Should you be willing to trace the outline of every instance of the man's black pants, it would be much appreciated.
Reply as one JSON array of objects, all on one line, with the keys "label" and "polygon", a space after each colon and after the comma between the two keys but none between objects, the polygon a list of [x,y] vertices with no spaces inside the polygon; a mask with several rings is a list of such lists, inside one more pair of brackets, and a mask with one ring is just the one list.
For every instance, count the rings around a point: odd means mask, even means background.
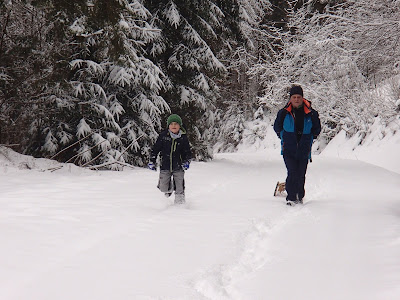
[{"label": "man's black pants", "polygon": [[300,200],[304,197],[305,193],[304,184],[305,186],[305,176],[307,169],[308,159],[298,159],[288,156],[283,156],[284,160],[287,170],[286,186],[287,196],[287,200],[295,201]]}]

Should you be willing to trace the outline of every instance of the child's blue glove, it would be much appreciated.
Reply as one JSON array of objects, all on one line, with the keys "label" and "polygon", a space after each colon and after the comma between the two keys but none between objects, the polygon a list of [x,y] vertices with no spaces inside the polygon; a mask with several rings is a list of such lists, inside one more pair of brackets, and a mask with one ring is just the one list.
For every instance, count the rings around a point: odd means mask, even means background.
[{"label": "child's blue glove", "polygon": [[148,166],[148,169],[155,171],[156,171],[156,167],[155,164],[154,164],[151,162],[149,162],[147,166]]},{"label": "child's blue glove", "polygon": [[183,170],[188,170],[190,166],[190,161],[185,161],[187,162],[183,162],[182,165]]}]

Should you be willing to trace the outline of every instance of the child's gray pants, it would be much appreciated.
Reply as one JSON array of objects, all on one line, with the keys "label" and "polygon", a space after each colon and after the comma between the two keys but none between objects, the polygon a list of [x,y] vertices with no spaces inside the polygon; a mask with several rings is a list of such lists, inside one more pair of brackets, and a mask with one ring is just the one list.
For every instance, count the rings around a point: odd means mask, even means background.
[{"label": "child's gray pants", "polygon": [[175,194],[178,195],[184,195],[184,188],[185,190],[184,182],[184,172],[183,170],[179,170],[171,172],[168,170],[160,170],[159,180],[158,187],[159,188],[161,192],[167,193],[171,193],[175,190]]}]

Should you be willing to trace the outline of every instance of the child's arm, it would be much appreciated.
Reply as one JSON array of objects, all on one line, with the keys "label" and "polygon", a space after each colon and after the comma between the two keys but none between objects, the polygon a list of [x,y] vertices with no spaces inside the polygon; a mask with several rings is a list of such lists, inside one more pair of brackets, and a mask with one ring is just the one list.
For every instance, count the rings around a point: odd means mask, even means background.
[{"label": "child's arm", "polygon": [[192,155],[190,145],[187,136],[184,136],[182,143],[182,148],[183,152],[181,158],[183,163],[186,162],[190,162],[191,158],[192,160]]},{"label": "child's arm", "polygon": [[156,142],[153,147],[151,153],[150,158],[150,162],[151,162],[155,165],[156,163],[158,154],[161,152],[162,148],[162,140],[161,135],[159,135]]}]

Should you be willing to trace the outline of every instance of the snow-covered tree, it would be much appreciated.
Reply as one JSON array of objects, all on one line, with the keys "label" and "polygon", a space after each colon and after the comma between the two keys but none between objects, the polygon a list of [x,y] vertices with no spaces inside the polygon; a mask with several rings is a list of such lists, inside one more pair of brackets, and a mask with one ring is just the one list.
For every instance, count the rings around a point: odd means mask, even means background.
[{"label": "snow-covered tree", "polygon": [[18,150],[23,151],[27,144],[37,142],[27,137],[31,120],[37,115],[44,112],[39,109],[41,96],[45,93],[43,86],[47,81],[51,72],[51,68],[47,61],[51,48],[45,42],[45,37],[51,28],[46,24],[43,12],[32,6],[29,1],[0,1],[0,143],[11,144],[19,144]]},{"label": "snow-covered tree", "polygon": [[230,24],[227,32],[231,33],[224,39],[228,47],[222,50],[220,56],[224,58],[228,71],[225,77],[219,81],[221,88],[220,90],[221,96],[218,103],[218,123],[220,128],[216,139],[218,144],[218,150],[223,151],[233,151],[242,139],[244,130],[244,122],[252,118],[259,107],[257,96],[260,91],[259,79],[257,75],[253,77],[248,71],[259,61],[263,52],[262,49],[272,47],[274,40],[267,37],[262,27],[262,22],[265,15],[272,10],[270,1],[264,0],[241,0],[236,2],[236,9],[235,14],[230,14],[228,24]]},{"label": "snow-covered tree", "polygon": [[153,44],[150,50],[154,56],[154,60],[162,69],[167,76],[165,83],[167,90],[162,95],[169,105],[172,111],[181,115],[188,131],[196,159],[209,159],[212,155],[212,147],[211,143],[215,130],[215,121],[216,101],[219,95],[219,91],[215,78],[226,72],[226,68],[217,55],[219,50],[225,46],[220,34],[224,31],[223,25],[225,13],[218,3],[219,1],[204,0],[194,1],[187,0],[181,1],[163,0],[161,1],[143,1],[153,15],[153,24],[162,29],[162,33],[157,42]]},{"label": "snow-covered tree", "polygon": [[42,0],[29,3],[30,7],[40,12],[44,17],[43,23],[50,29],[45,32],[39,32],[45,36],[44,43],[53,47],[46,58],[51,74],[41,87],[43,92],[38,98],[37,107],[45,113],[36,115],[31,125],[30,138],[34,143],[28,146],[27,152],[39,155],[47,154],[63,161],[71,161],[84,165],[106,165],[112,168],[118,167],[114,162],[143,165],[146,161],[150,146],[154,141],[161,126],[160,116],[169,111],[169,107],[159,93],[164,87],[162,71],[149,58],[146,47],[160,35],[160,31],[146,21],[152,16],[139,0],[109,1],[101,0],[68,2],[60,1]]},{"label": "snow-covered tree", "polygon": [[[108,163],[115,159],[141,165],[145,163],[149,148],[155,138],[160,127],[160,115],[169,110],[168,104],[159,95],[164,86],[162,79],[163,75],[160,69],[149,60],[144,48],[161,33],[145,21],[151,16],[147,9],[137,1],[125,2],[114,24],[103,27],[100,33],[98,28],[92,28],[89,19],[85,22],[79,20],[72,25],[76,35],[80,36],[84,33],[85,42],[82,48],[89,50],[80,58],[76,58],[70,62],[71,69],[75,71],[74,77],[71,81],[75,94],[80,100],[79,104],[83,113],[82,117],[88,114],[92,130],[100,130],[102,138],[109,141],[109,149],[104,149],[102,144],[92,150],[94,156],[98,152],[102,152],[102,163]],[[90,142],[95,144],[101,142],[96,140],[94,135]],[[99,3],[94,2],[94,11]],[[103,13],[107,11],[99,8],[99,12]],[[88,27],[92,32],[87,35]]]},{"label": "snow-covered tree", "polygon": [[[288,100],[287,95],[288,88],[295,83],[303,85],[306,97],[313,101],[315,107],[321,111],[321,117],[324,124],[322,136],[328,141],[340,130],[344,129],[350,134],[367,131],[367,124],[371,122],[373,118],[383,110],[386,105],[377,104],[370,96],[368,91],[377,80],[393,76],[397,72],[393,64],[393,58],[398,56],[398,49],[395,45],[399,39],[399,24],[396,20],[399,12],[399,5],[394,1],[343,1],[336,5],[326,5],[320,12],[316,11],[309,5],[304,5],[300,7],[289,7],[288,30],[282,32],[283,51],[278,54],[272,62],[266,62],[257,67],[265,88],[265,93],[262,99],[267,107],[278,109]],[[396,109],[389,108],[394,114]]]}]

